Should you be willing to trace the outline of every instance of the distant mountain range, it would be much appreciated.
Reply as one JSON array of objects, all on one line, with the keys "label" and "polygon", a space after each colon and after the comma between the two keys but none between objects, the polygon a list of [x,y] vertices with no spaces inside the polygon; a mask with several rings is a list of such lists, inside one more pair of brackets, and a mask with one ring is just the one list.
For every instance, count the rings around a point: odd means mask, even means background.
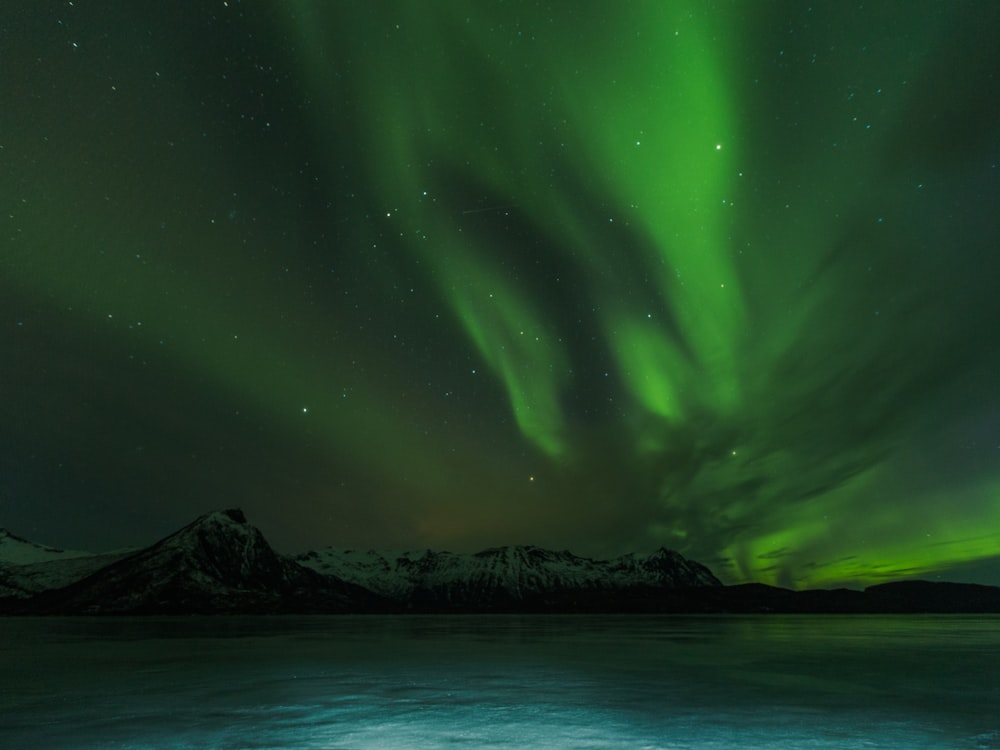
[{"label": "distant mountain range", "polygon": [[1000,612],[1000,587],[909,581],[872,586],[864,591],[838,590],[795,591],[756,584],[726,587],[704,566],[663,548],[648,555],[630,554],[610,560],[596,560],[530,546],[499,547],[469,555],[429,551],[395,553],[328,548],[290,557],[276,553],[239,509],[211,512],[149,547],[98,554],[64,551],[39,545],[0,529],[0,614],[137,614],[491,612],[612,612],[719,613],[808,612],[817,613],[912,612]]}]

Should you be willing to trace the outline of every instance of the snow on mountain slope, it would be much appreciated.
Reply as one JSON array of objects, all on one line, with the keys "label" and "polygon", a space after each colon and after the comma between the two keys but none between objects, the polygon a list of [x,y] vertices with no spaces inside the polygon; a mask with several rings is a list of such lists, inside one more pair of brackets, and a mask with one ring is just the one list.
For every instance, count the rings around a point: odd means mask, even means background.
[{"label": "snow on mountain slope", "polygon": [[45,590],[63,588],[132,553],[132,549],[101,554],[88,554],[81,556],[20,565],[8,565],[0,563],[0,597],[25,598]]},{"label": "snow on mountain slope", "polygon": [[554,592],[616,590],[632,587],[673,588],[722,585],[708,569],[669,550],[661,549],[648,556],[628,555],[607,561],[579,557],[569,552],[557,552],[531,546],[504,546],[469,555],[429,551],[382,552],[329,548],[305,553],[294,558],[297,562],[318,572],[358,584],[384,596],[419,603],[474,605],[492,601],[509,602]]},{"label": "snow on mountain slope", "polygon": [[40,611],[65,613],[84,612],[117,613],[205,613],[237,612],[336,611],[350,609],[360,601],[366,604],[373,598],[367,592],[333,578],[320,576],[279,555],[272,549],[258,529],[248,523],[241,510],[231,509],[207,514],[153,545],[120,559],[63,589],[42,593],[38,598]]},{"label": "snow on mountain slope", "polygon": [[90,556],[94,553],[82,551],[63,550],[28,541],[4,529],[0,529],[0,564],[23,565]]},{"label": "snow on mountain slope", "polygon": [[627,555],[611,560],[596,560],[530,546],[501,546],[473,554],[426,551],[379,552],[329,548],[291,558],[274,552],[259,530],[248,523],[241,509],[211,512],[147,548],[134,551],[62,558],[58,551],[6,534],[3,541],[11,559],[43,561],[24,564],[0,563],[0,598],[8,612],[46,614],[100,613],[137,614],[268,612],[502,611],[518,610],[586,611],[618,606],[655,611],[678,598],[668,592],[721,585],[708,569],[665,548],[648,555]]},{"label": "snow on mountain slope", "polygon": [[121,550],[99,554],[83,551],[58,549],[26,540],[4,529],[0,529],[0,598],[7,597],[22,599],[44,590],[66,586],[129,554],[132,550]]}]

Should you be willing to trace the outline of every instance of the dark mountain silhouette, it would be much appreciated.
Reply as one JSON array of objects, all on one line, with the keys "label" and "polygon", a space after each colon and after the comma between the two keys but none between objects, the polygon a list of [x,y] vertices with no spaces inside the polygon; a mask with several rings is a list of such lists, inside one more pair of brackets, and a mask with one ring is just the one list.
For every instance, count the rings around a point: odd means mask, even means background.
[{"label": "dark mountain silhouette", "polygon": [[602,597],[605,593],[637,589],[661,591],[669,589],[723,585],[707,568],[672,551],[661,549],[648,556],[631,554],[607,561],[579,557],[567,551],[558,552],[531,546],[503,546],[468,555],[434,551],[390,553],[372,551],[362,552],[332,548],[306,553],[295,558],[299,563],[320,572],[354,582],[403,604],[409,609],[444,611],[451,610],[499,610],[540,608],[551,597]]},{"label": "dark mountain silhouette", "polygon": [[238,508],[210,513],[145,549],[101,554],[55,550],[0,530],[0,614],[163,614],[444,612],[879,613],[1000,613],[1000,588],[980,585],[909,581],[882,584],[860,591],[844,589],[795,591],[759,584],[725,586],[704,566],[664,548],[647,555],[632,554],[609,560],[596,560],[530,546],[505,546],[469,555],[430,551],[390,553],[329,548],[291,557],[276,553]]},{"label": "dark mountain silhouette", "polygon": [[190,613],[296,612],[336,612],[383,609],[387,604],[366,590],[330,576],[321,576],[275,553],[259,530],[249,524],[241,510],[232,509],[210,513],[153,545],[114,562],[63,588],[43,592],[31,600],[29,610],[44,613],[157,614]]}]

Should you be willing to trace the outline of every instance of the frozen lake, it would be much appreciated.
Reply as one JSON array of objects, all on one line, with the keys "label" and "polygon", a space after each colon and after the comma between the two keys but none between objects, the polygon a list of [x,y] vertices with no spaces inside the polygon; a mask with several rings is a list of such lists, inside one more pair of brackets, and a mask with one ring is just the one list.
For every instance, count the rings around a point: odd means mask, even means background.
[{"label": "frozen lake", "polygon": [[993,616],[872,617],[770,616],[662,617],[512,616],[98,618],[0,619],[0,748],[464,748],[926,748],[1000,748],[1000,618]]}]

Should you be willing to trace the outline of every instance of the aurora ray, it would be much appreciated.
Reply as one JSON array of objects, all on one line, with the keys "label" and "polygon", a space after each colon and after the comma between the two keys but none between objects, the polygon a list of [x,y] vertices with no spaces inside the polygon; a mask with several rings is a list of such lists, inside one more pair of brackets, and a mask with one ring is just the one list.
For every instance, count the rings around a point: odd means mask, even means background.
[{"label": "aurora ray", "polygon": [[602,555],[666,544],[708,564],[724,579],[820,585],[959,571],[974,578],[999,568],[996,539],[982,532],[1000,521],[996,318],[998,143],[995,37],[1000,11],[984,6],[889,2],[865,9],[772,4],[628,3],[619,8],[535,3],[396,2],[349,6],[302,0],[271,6],[178,6],[108,19],[91,7],[39,10],[20,0],[0,11],[9,76],[3,81],[0,143],[5,183],[0,285],[3,322],[4,525],[42,529],[46,542],[74,547],[133,543],[125,528],[103,529],[95,518],[119,513],[167,529],[230,492],[288,549],[322,544],[475,547],[524,541]]}]

